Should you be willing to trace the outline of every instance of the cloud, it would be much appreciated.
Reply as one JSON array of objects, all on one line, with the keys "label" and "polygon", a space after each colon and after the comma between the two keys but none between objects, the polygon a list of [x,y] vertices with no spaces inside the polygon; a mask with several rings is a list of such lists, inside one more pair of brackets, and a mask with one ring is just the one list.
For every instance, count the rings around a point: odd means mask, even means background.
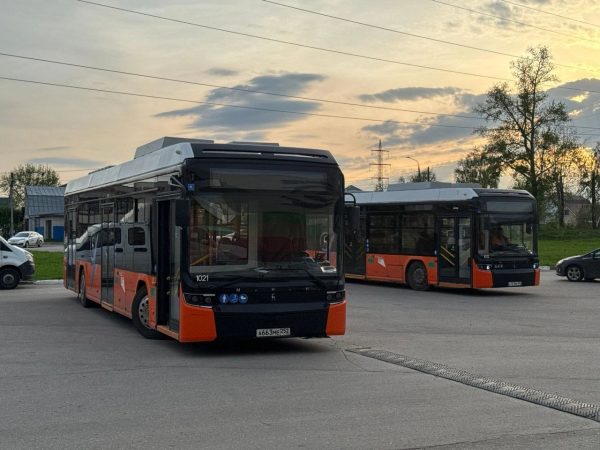
[{"label": "cloud", "polygon": [[90,159],[80,158],[58,157],[46,157],[42,158],[35,158],[27,160],[26,163],[40,165],[58,166],[81,167],[90,167],[103,166],[107,164],[104,162]]},{"label": "cloud", "polygon": [[418,100],[455,95],[461,92],[460,88],[450,87],[437,88],[419,87],[408,87],[402,88],[391,89],[373,94],[364,94],[359,96],[360,101],[371,102],[382,101],[388,103],[394,102],[400,100],[414,101]]},{"label": "cloud", "polygon": [[37,152],[43,153],[48,152],[55,152],[64,151],[70,149],[70,147],[66,146],[57,146],[53,147],[45,147],[33,149],[32,151]]},{"label": "cloud", "polygon": [[[191,128],[221,130],[262,130],[302,119],[303,115],[316,110],[320,107],[320,103],[261,94],[255,94],[227,89],[218,88],[210,91],[205,100],[207,102],[234,105],[240,108],[212,105],[201,105],[190,108],[164,112],[156,115],[158,117],[192,117]],[[323,76],[315,74],[293,73],[278,75],[266,75],[253,78],[248,84],[234,86],[239,89],[270,92],[287,95],[297,95],[303,92],[312,83],[324,80]],[[291,114],[283,111],[293,111],[300,114]]]},{"label": "cloud", "polygon": [[225,77],[237,75],[238,73],[239,72],[233,70],[222,68],[212,68],[208,70],[207,69],[206,73],[211,75],[220,76],[225,76]]},{"label": "cloud", "polygon": [[447,116],[437,116],[420,119],[420,123],[410,124],[405,124],[389,121],[363,127],[363,131],[368,133],[372,139],[382,139],[382,143],[387,147],[401,145],[414,147],[448,141],[461,141],[471,137],[475,128],[484,124],[473,112],[474,105],[482,102],[485,98],[485,94],[476,95],[462,92],[459,88],[442,88],[450,92],[455,92],[452,98],[453,102],[456,107],[455,114],[474,118],[467,118]]}]

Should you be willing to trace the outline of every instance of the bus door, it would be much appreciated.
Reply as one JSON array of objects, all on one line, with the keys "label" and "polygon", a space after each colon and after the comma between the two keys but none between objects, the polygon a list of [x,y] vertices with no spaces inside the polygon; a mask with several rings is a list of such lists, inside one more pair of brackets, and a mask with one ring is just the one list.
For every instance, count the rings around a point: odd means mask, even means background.
[{"label": "bus door", "polygon": [[179,292],[181,245],[182,232],[180,227],[175,226],[175,217],[176,209],[174,200],[158,200],[156,204],[156,222],[153,226],[153,230],[156,230],[156,235],[152,237],[155,241],[157,276],[157,325],[166,325],[170,329],[177,332],[179,328]]},{"label": "bus door", "polygon": [[67,210],[67,221],[66,225],[67,231],[65,236],[66,250],[66,287],[75,290],[75,268],[76,246],[76,209]]},{"label": "bus door", "polygon": [[471,218],[464,216],[453,216],[451,217],[438,217],[437,233],[439,237],[438,242],[437,254],[438,258],[438,281],[463,284],[471,284]]},{"label": "bus door", "polygon": [[98,242],[98,246],[101,253],[101,300],[112,305],[113,301],[114,276],[115,260],[115,234],[114,211],[114,203],[101,205],[101,228]]},{"label": "bus door", "polygon": [[344,248],[344,261],[345,271],[347,274],[351,274],[364,276],[366,273],[365,237],[363,232],[366,228],[366,218],[361,217],[360,229],[356,231],[352,231],[349,226],[345,226],[346,230]]}]

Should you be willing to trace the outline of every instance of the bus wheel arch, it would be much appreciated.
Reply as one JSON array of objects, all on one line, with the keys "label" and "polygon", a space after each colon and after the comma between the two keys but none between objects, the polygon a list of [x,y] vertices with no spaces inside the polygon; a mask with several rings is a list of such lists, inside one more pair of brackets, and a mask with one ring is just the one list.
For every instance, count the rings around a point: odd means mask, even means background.
[{"label": "bus wheel arch", "polygon": [[584,276],[584,272],[582,268],[578,265],[577,264],[573,264],[568,266],[565,270],[566,277],[569,281],[573,281],[574,282],[583,280]]},{"label": "bus wheel arch", "polygon": [[19,283],[21,278],[21,274],[17,268],[11,266],[7,266],[0,269],[0,289],[12,289],[16,288]]},{"label": "bus wheel arch", "polygon": [[425,266],[422,261],[417,260],[413,260],[408,264],[406,272],[406,279],[407,283],[413,290],[422,291],[428,290],[430,286],[428,282],[428,274],[427,270]]},{"label": "bus wheel arch", "polygon": [[148,339],[161,339],[165,336],[149,326],[149,297],[147,287],[144,282],[140,282],[133,301],[132,308],[132,320],[135,327],[141,335]]}]

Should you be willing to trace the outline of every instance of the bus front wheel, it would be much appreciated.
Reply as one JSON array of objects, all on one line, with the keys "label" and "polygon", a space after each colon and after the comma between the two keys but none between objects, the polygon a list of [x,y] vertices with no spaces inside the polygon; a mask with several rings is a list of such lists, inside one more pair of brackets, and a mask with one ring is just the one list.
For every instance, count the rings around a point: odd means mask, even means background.
[{"label": "bus front wheel", "polygon": [[149,298],[147,292],[147,288],[143,285],[137,292],[132,305],[132,319],[135,327],[146,339],[160,339],[164,337],[164,335],[151,328],[149,324]]},{"label": "bus front wheel", "polygon": [[422,291],[428,290],[430,286],[429,286],[427,278],[427,271],[423,263],[419,262],[414,262],[409,265],[407,276],[407,280],[409,285],[413,290]]}]

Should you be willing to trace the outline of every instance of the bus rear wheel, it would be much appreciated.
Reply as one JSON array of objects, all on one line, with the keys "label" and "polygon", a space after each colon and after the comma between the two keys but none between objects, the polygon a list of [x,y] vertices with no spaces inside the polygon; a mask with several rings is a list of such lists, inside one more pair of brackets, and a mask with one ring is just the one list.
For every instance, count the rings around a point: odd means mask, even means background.
[{"label": "bus rear wheel", "polygon": [[407,280],[409,285],[413,290],[422,291],[428,290],[430,286],[429,286],[427,278],[427,271],[423,263],[419,262],[414,262],[409,265],[407,276]]},{"label": "bus rear wheel", "polygon": [[79,288],[77,297],[79,301],[84,308],[88,308],[92,306],[92,302],[87,298],[86,289],[86,281],[85,274],[82,272],[80,276],[79,283]]},{"label": "bus rear wheel", "polygon": [[145,285],[144,287],[139,288],[134,299],[132,307],[132,320],[135,327],[141,335],[148,339],[160,339],[164,338],[164,335],[151,328],[149,324],[149,299]]}]

